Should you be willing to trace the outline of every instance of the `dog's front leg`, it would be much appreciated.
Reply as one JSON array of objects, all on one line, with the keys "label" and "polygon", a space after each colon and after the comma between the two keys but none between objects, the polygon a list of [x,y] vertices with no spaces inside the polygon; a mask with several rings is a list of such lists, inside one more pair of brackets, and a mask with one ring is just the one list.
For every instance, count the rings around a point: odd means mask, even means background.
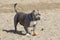
[{"label": "dog's front leg", "polygon": [[33,34],[35,32],[35,28],[36,28],[34,24],[33,29]]},{"label": "dog's front leg", "polygon": [[30,32],[28,31],[28,27],[24,27],[25,31],[26,31],[26,35],[30,35]]}]

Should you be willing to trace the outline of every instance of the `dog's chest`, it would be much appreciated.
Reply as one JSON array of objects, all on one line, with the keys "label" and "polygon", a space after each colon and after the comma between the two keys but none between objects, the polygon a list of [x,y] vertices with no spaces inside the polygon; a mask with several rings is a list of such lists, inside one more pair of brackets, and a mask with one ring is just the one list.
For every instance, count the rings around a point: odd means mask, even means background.
[{"label": "dog's chest", "polygon": [[31,21],[30,24],[30,26],[36,25],[38,23],[35,21]]}]

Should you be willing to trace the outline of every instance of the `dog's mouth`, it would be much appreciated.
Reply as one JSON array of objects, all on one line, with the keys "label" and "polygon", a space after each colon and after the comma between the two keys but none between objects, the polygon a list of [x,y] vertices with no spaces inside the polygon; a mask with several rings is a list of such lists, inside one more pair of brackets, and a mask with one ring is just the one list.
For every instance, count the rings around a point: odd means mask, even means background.
[{"label": "dog's mouth", "polygon": [[40,20],[40,17],[39,17],[37,18],[36,19],[36,20]]}]

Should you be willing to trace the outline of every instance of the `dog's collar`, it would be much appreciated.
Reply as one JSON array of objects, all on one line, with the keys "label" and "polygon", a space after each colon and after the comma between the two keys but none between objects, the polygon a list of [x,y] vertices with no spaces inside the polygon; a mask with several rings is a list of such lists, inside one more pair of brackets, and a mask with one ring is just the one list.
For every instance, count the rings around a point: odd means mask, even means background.
[{"label": "dog's collar", "polygon": [[33,18],[31,14],[29,14],[28,17],[31,22],[33,19]]}]

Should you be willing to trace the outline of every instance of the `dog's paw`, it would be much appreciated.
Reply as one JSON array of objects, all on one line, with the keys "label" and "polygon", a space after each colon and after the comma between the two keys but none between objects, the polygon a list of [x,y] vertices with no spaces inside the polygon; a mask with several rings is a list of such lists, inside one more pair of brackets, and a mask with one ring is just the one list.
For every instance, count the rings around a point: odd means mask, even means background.
[{"label": "dog's paw", "polygon": [[26,35],[31,35],[27,33]]},{"label": "dog's paw", "polygon": [[28,34],[27,32],[26,36],[30,36],[29,32]]}]

